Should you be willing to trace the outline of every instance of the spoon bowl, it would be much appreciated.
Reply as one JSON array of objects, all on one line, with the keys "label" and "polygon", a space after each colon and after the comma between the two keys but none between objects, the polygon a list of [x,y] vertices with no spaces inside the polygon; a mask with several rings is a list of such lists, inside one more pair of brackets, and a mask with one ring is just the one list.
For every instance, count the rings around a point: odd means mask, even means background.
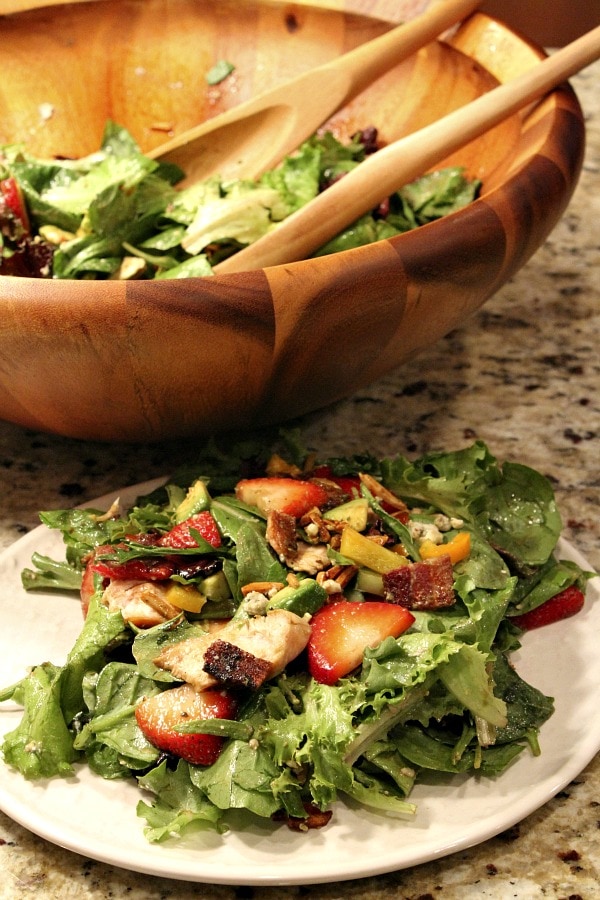
[{"label": "spoon bowl", "polygon": [[[561,217],[577,184],[584,148],[584,119],[573,91],[565,83],[535,104],[515,114],[439,162],[462,165],[483,183],[480,198],[460,212],[403,235],[340,254],[212,277],[169,281],[69,281],[0,277],[0,417],[26,427],[89,440],[156,441],[287,420],[342,398],[397,367],[465,321],[529,259]],[[37,156],[80,156],[97,150],[107,118],[126,126],[147,153],[191,127],[389,30],[389,24],[368,14],[378,3],[356,2],[362,14],[247,0],[91,0],[34,9],[0,18],[0,64],[7,75],[0,86],[0,144],[22,141]],[[435,41],[381,76],[326,123],[340,139],[373,124],[385,144],[416,131],[532,66],[544,53],[494,19],[476,13],[445,41]],[[208,84],[206,75],[219,59],[233,63],[233,73],[217,84]]]},{"label": "spoon bowl", "polygon": [[305,72],[177,136],[150,152],[152,157],[176,164],[187,174],[182,185],[217,175],[225,179],[255,178],[278,163],[318,130],[320,126],[378,78],[475,10],[481,0],[434,0],[420,15],[332,60]]}]

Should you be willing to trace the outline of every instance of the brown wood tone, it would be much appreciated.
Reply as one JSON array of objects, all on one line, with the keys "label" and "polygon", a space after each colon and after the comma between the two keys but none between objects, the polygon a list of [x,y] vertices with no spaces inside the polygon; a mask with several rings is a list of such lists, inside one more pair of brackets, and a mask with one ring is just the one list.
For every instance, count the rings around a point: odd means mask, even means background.
[{"label": "brown wood tone", "polygon": [[[584,128],[580,106],[566,84],[450,158],[484,180],[481,198],[467,209],[406,235],[342,254],[237,274],[177,281],[83,282],[0,277],[0,417],[18,424],[79,438],[121,441],[156,440],[284,420],[337,400],[405,362],[458,325],[484,303],[540,246],[566,208],[583,164]],[[325,61],[382,32],[388,26],[367,15],[380,4],[360,0],[361,14],[256,0],[91,0],[72,4],[49,5],[0,17],[0,64],[6,76],[0,84],[0,143],[24,141],[32,153],[75,156],[96,150],[107,117],[127,126],[145,149],[309,67]],[[409,132],[534,64],[542,52],[484,14],[476,14],[448,42],[435,43],[377,81],[329,123],[340,137],[367,125],[376,125],[386,141]],[[205,82],[205,73],[217,59],[229,59],[236,67],[233,78],[212,89]]]}]

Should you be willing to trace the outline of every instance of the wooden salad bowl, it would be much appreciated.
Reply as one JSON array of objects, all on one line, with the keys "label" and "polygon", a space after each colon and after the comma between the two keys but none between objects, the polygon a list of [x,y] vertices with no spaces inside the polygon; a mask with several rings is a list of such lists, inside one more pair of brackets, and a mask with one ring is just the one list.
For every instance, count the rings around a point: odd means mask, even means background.
[{"label": "wooden salad bowl", "polygon": [[[27,427],[83,439],[122,441],[156,441],[283,421],[341,399],[410,359],[464,321],[505,283],[542,244],[567,206],[580,172],[584,146],[584,120],[575,94],[565,84],[440,164],[460,164],[483,183],[480,198],[459,212],[401,236],[342,253],[254,271],[170,281],[87,281],[0,277],[0,418]],[[280,4],[272,0],[98,0],[66,4],[22,2],[21,9],[0,17],[0,144],[22,142],[36,156],[79,156],[97,150],[107,118],[126,126],[145,152],[193,125],[389,29],[390,24],[377,17],[377,2],[359,2],[361,14],[305,4]],[[535,64],[544,53],[496,20],[476,13],[446,40],[433,43],[380,79],[330,121],[329,127],[342,138],[371,124],[384,140],[390,141],[431,121]],[[217,59],[231,60],[236,70],[226,82],[210,87],[205,74]]]}]

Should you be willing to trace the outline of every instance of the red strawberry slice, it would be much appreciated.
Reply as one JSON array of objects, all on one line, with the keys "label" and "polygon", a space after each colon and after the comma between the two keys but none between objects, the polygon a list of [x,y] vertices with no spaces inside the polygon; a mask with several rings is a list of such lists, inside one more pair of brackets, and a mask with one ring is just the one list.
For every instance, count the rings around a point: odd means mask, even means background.
[{"label": "red strawberry slice", "polygon": [[307,645],[309,673],[320,683],[331,685],[361,664],[365,649],[375,647],[388,636],[397,637],[409,628],[415,617],[404,607],[380,601],[353,602],[341,600],[322,607],[314,616],[311,623],[311,636]]},{"label": "red strawberry slice", "polygon": [[204,510],[175,525],[170,531],[161,536],[158,545],[176,549],[190,549],[198,546],[197,536],[192,532],[197,532],[205,541],[215,548],[221,547],[221,536],[216,522],[213,516],[208,510]]},{"label": "red strawberry slice", "polygon": [[89,564],[94,571],[107,578],[123,580],[156,581],[164,581],[170,578],[177,569],[177,561],[171,557],[166,558],[137,558],[121,562],[114,559],[95,559]]},{"label": "red strawberry slice", "polygon": [[29,232],[30,228],[29,219],[22,191],[18,183],[14,177],[10,177],[0,181],[0,198],[13,216],[20,222],[22,227],[25,232]]},{"label": "red strawberry slice", "polygon": [[511,617],[510,621],[523,630],[528,630],[550,624],[575,615],[582,609],[585,599],[584,593],[577,586],[572,585],[557,594],[534,609],[519,616]]},{"label": "red strawberry slice", "polygon": [[94,593],[94,571],[92,563],[88,563],[83,573],[80,591],[80,595],[81,607],[84,618],[87,617],[88,612],[91,599]]},{"label": "red strawberry slice", "polygon": [[195,765],[210,765],[217,760],[225,740],[218,736],[206,734],[188,734],[175,731],[176,727],[193,721],[214,718],[234,718],[237,710],[235,701],[223,691],[211,691],[197,692],[187,683],[145,699],[136,707],[135,714],[138,725],[148,740],[159,749],[177,756]]},{"label": "red strawberry slice", "polygon": [[272,510],[283,512],[298,518],[302,516],[310,509],[314,507],[321,507],[328,503],[330,495],[324,486],[318,483],[307,480],[283,477],[263,477],[252,479],[244,479],[237,484],[235,493],[237,498],[248,505],[255,506],[266,516]]}]

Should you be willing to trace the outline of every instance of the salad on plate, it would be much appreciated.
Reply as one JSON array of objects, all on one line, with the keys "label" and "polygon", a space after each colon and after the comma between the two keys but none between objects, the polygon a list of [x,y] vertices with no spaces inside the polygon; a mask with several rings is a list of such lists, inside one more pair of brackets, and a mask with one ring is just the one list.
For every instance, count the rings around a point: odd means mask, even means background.
[{"label": "salad on plate", "polygon": [[282,433],[283,447],[269,454],[248,442],[227,453],[210,444],[193,470],[178,473],[129,508],[59,510],[41,513],[43,524],[62,533],[67,553],[63,561],[36,554],[22,576],[25,588],[77,592],[84,626],[66,660],[38,663],[20,682],[0,690],[0,699],[23,705],[22,721],[2,741],[3,761],[28,779],[69,778],[83,765],[104,779],[137,781],[141,793],[137,810],[149,841],[159,842],[196,829],[227,830],[232,811],[301,831],[325,827],[343,801],[403,819],[413,816],[412,786],[447,778],[495,779],[523,755],[543,752],[540,728],[553,712],[553,700],[520,677],[511,660],[524,630],[576,614],[583,607],[588,571],[555,553],[562,524],[551,486],[546,477],[522,464],[498,462],[482,442],[454,452],[432,452],[413,462],[401,455],[380,460],[368,454],[318,460],[300,446],[295,434]]},{"label": "salad on plate", "polygon": [[[369,126],[343,144],[330,132],[314,135],[276,167],[255,180],[224,181],[217,176],[178,190],[177,185],[185,175],[179,167],[145,156],[126,129],[108,121],[99,150],[81,159],[37,159],[21,145],[0,146],[0,274],[61,279],[110,279],[186,278],[211,275],[216,264],[264,235],[379,148],[377,130]],[[387,198],[320,249],[316,255],[334,253],[400,234],[462,208],[478,196],[480,181],[467,178],[461,167],[448,167],[423,176]]]}]

